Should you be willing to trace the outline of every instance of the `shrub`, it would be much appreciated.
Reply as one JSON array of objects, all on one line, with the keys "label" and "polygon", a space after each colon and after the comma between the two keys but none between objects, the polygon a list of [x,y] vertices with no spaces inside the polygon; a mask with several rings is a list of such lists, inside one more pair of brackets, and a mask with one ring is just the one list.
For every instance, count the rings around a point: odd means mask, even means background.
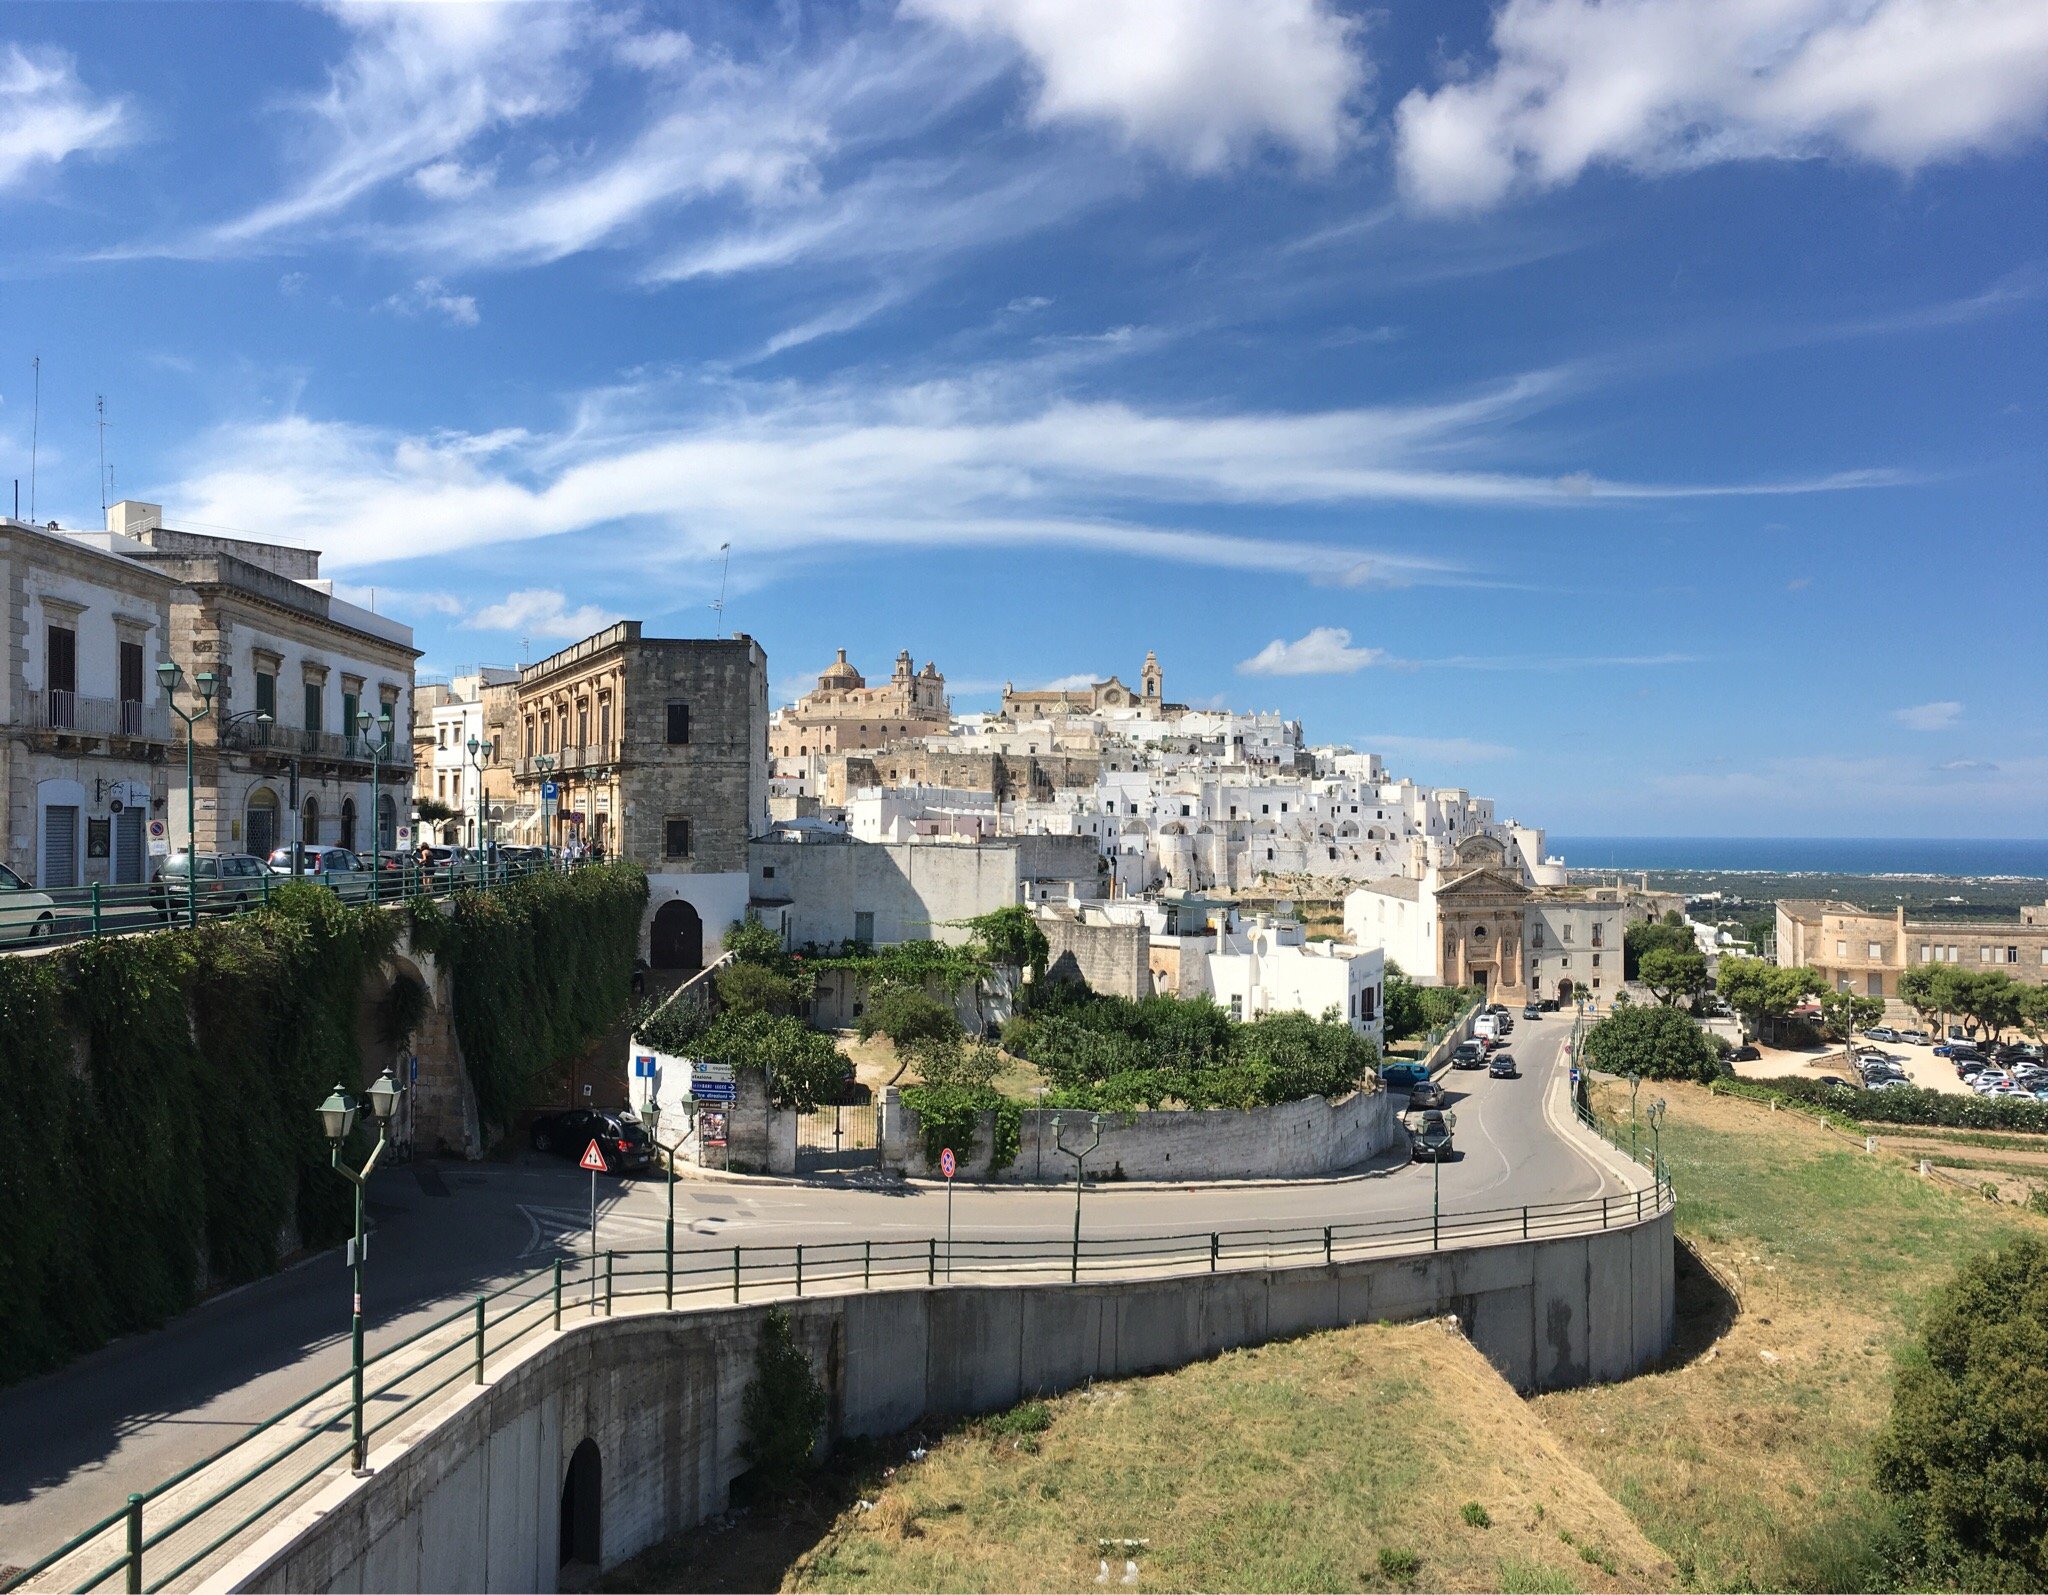
[{"label": "shrub", "polygon": [[1874,1449],[1878,1487],[1898,1502],[1909,1534],[1933,1579],[1971,1589],[2039,1589],[2048,1584],[2048,1390],[2039,1371],[2048,1365],[2048,1244],[2029,1234],[1967,1263],[1926,1313],[1919,1346],[1898,1373],[1891,1416]]},{"label": "shrub", "polygon": [[741,961],[724,965],[712,977],[721,1003],[727,1010],[785,1015],[794,1013],[807,995],[806,984],[763,964]]},{"label": "shrub", "polygon": [[1460,1515],[1467,1525],[1479,1528],[1491,1527],[1490,1512],[1479,1502],[1467,1502],[1460,1508]]},{"label": "shrub", "polygon": [[2029,1099],[1968,1096],[1919,1088],[1900,1088],[1874,1091],[1832,1086],[1797,1076],[1768,1080],[1723,1082],[1721,1089],[1758,1100],[1778,1099],[1806,1104],[1862,1123],[1936,1126],[1948,1128],[2006,1130],[2048,1133],[2048,1104]]},{"label": "shrub", "polygon": [[1675,1008],[1658,1005],[1619,1005],[1587,1032],[1584,1042],[1584,1057],[1593,1067],[1616,1074],[1636,1073],[1647,1079],[1711,1081],[1719,1078],[1721,1047],[1692,1017]]},{"label": "shrub", "polygon": [[1383,1546],[1379,1551],[1377,1560],[1380,1573],[1390,1580],[1405,1582],[1414,1579],[1420,1571],[1420,1559],[1412,1552]]},{"label": "shrub", "polygon": [[808,1475],[827,1408],[826,1396],[802,1347],[796,1342],[788,1312],[778,1307],[768,1311],[756,1349],[754,1375],[743,1395],[741,1452],[749,1467],[752,1483],[766,1495],[783,1495],[793,1492]]}]

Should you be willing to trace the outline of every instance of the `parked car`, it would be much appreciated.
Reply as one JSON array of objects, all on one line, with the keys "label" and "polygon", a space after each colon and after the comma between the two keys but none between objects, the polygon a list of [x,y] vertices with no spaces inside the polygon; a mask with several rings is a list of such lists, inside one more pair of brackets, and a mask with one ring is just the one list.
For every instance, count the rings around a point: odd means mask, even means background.
[{"label": "parked car", "polygon": [[1510,1012],[1505,1004],[1496,1002],[1488,1005],[1484,1012],[1499,1016],[1505,1016]]},{"label": "parked car", "polygon": [[1511,1053],[1503,1050],[1494,1053],[1487,1061],[1488,1075],[1492,1078],[1518,1078],[1518,1068]]},{"label": "parked car", "polygon": [[1539,1020],[1544,1010],[1540,1003],[1532,1001],[1522,1009],[1522,1017],[1526,1020]]},{"label": "parked car", "polygon": [[1455,1069],[1477,1069],[1485,1066],[1487,1059],[1487,1049],[1484,1043],[1478,1040],[1465,1040],[1455,1048],[1451,1057],[1451,1067]]},{"label": "parked car", "polygon": [[1497,1039],[1499,1035],[1499,1018],[1489,1011],[1480,1014],[1473,1021],[1473,1036],[1482,1040],[1490,1040]]},{"label": "parked car", "polygon": [[574,1109],[537,1116],[529,1130],[533,1150],[579,1160],[593,1140],[597,1143],[611,1173],[649,1168],[653,1159],[653,1143],[644,1126],[635,1118],[603,1110]]},{"label": "parked car", "polygon": [[1927,1045],[1931,1038],[1926,1031],[1918,1029],[1909,1029],[1899,1032],[1899,1039],[1903,1042],[1914,1045]]},{"label": "parked car", "polygon": [[1411,1141],[1411,1156],[1418,1161],[1425,1159],[1440,1161],[1452,1155],[1454,1116],[1436,1107],[1411,1115],[1409,1122]]},{"label": "parked car", "polygon": [[1916,1089],[1910,1080],[1899,1076],[1885,1076],[1868,1081],[1867,1088],[1873,1091],[1890,1090],[1907,1090]]},{"label": "parked car", "polygon": [[1887,1026],[1878,1026],[1864,1030],[1863,1034],[1870,1040],[1892,1043],[1898,1042],[1901,1038],[1900,1033],[1894,1028]]},{"label": "parked car", "polygon": [[[296,847],[299,858],[296,874],[307,875],[340,872],[354,872],[366,869],[366,862],[350,848],[332,844],[307,844]],[[276,848],[268,857],[267,866],[272,873],[289,876],[294,874],[294,846]]]},{"label": "parked car", "polygon": [[1428,1070],[1419,1062],[1401,1060],[1382,1064],[1379,1070],[1379,1078],[1383,1088],[1389,1091],[1409,1091],[1418,1081],[1428,1078]]},{"label": "parked car", "polygon": [[[201,914],[229,914],[260,904],[265,897],[267,871],[262,861],[252,855],[203,853],[196,858],[196,893]],[[182,850],[164,858],[153,875],[152,891],[159,913],[169,917],[185,906],[194,888],[194,856]]]},{"label": "parked car", "polygon": [[1414,1084],[1409,1093],[1409,1109],[1421,1109],[1442,1108],[1445,1103],[1445,1094],[1441,1085],[1432,1079],[1424,1078]]},{"label": "parked car", "polygon": [[1819,1078],[1819,1083],[1825,1086],[1849,1090],[1858,1089],[1858,1086],[1838,1076],[1827,1075]]},{"label": "parked car", "polygon": [[21,941],[47,938],[57,931],[57,909],[52,898],[30,886],[4,865],[0,865],[0,941]]}]

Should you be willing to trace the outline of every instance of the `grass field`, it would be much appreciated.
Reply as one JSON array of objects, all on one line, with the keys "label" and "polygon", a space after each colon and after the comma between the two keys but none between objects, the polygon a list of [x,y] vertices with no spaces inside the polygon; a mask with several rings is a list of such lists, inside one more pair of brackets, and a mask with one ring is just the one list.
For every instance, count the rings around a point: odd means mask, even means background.
[{"label": "grass field", "polygon": [[[1672,1557],[1688,1585],[1711,1589],[1863,1589],[1871,1586],[1870,1537],[1883,1512],[1869,1480],[1868,1446],[1889,1408],[1893,1366],[1930,1294],[1964,1258],[2044,1221],[1919,1178],[1896,1158],[1866,1155],[1802,1117],[1683,1086],[1661,1086],[1671,1105],[1662,1140],[1678,1192],[1677,1231],[1735,1290],[1738,1313],[1708,1275],[1690,1269],[1681,1286],[1681,1313],[1691,1321],[1690,1361],[1616,1385],[1539,1397],[1533,1407],[1568,1448]],[[1625,1107],[1625,1094],[1609,1087],[1603,1105]]]},{"label": "grass field", "polygon": [[[784,1552],[781,1588],[797,1590],[1066,1590],[1093,1587],[1107,1560],[1107,1588],[1124,1587],[1127,1559],[1139,1589],[1599,1591],[1668,1588],[1674,1571],[1454,1329],[1421,1324],[1341,1330],[1239,1352],[1158,1377],[1105,1384],[956,1429],[886,1477],[877,1461],[838,1488],[844,1509],[820,1523],[809,1546]],[[755,1588],[769,1587],[758,1533],[692,1535],[624,1570],[613,1588],[737,1589],[726,1569],[744,1564]]]}]

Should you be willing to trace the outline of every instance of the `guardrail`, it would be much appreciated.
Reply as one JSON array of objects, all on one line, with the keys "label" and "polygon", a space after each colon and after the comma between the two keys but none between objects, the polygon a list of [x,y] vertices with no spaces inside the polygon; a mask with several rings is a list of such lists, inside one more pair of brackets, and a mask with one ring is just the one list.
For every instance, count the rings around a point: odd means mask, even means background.
[{"label": "guardrail", "polygon": [[186,878],[173,877],[146,883],[91,883],[85,887],[0,892],[0,950],[47,946],[107,936],[147,932],[252,912],[268,906],[272,892],[294,880],[323,886],[354,907],[398,903],[420,897],[447,898],[463,891],[490,891],[543,871],[573,867],[559,859],[508,861],[466,860],[426,870],[410,857],[376,870],[311,872],[295,876],[268,871],[245,876],[200,877],[194,891]]},{"label": "guardrail", "polygon": [[[534,1337],[557,1332],[576,1318],[783,1297],[1038,1279],[1074,1283],[1334,1263],[1596,1232],[1653,1219],[1674,1204],[1669,1182],[1660,1175],[1645,1189],[1595,1198],[1422,1217],[1224,1229],[1159,1236],[999,1239],[932,1236],[729,1247],[615,1251],[565,1257],[471,1301],[365,1361],[365,1437],[372,1441],[456,1386],[484,1384],[493,1363]],[[0,1591],[32,1588],[95,1590],[120,1577],[129,1591],[160,1590],[202,1578],[235,1541],[347,1467],[352,1447],[351,1373],[346,1372],[169,1478],[1,1582]]]}]

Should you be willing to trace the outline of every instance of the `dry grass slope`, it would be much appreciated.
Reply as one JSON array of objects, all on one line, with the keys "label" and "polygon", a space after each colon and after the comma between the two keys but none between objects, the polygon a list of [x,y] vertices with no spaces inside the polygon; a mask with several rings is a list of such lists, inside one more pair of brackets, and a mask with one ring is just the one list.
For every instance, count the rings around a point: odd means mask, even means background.
[{"label": "dry grass slope", "polygon": [[1044,1431],[1020,1435],[1000,1421],[965,1426],[884,1483],[871,1508],[846,1511],[791,1569],[783,1588],[802,1590],[1054,1590],[1093,1587],[1106,1553],[1109,1587],[1120,1587],[1126,1553],[1102,1542],[1132,1541],[1138,1589],[1344,1590],[1412,1587],[1453,1590],[1620,1590],[1668,1587],[1674,1570],[1470,1346],[1446,1326],[1347,1329],[1235,1353],[1175,1373],[1094,1387],[1048,1402]]}]

